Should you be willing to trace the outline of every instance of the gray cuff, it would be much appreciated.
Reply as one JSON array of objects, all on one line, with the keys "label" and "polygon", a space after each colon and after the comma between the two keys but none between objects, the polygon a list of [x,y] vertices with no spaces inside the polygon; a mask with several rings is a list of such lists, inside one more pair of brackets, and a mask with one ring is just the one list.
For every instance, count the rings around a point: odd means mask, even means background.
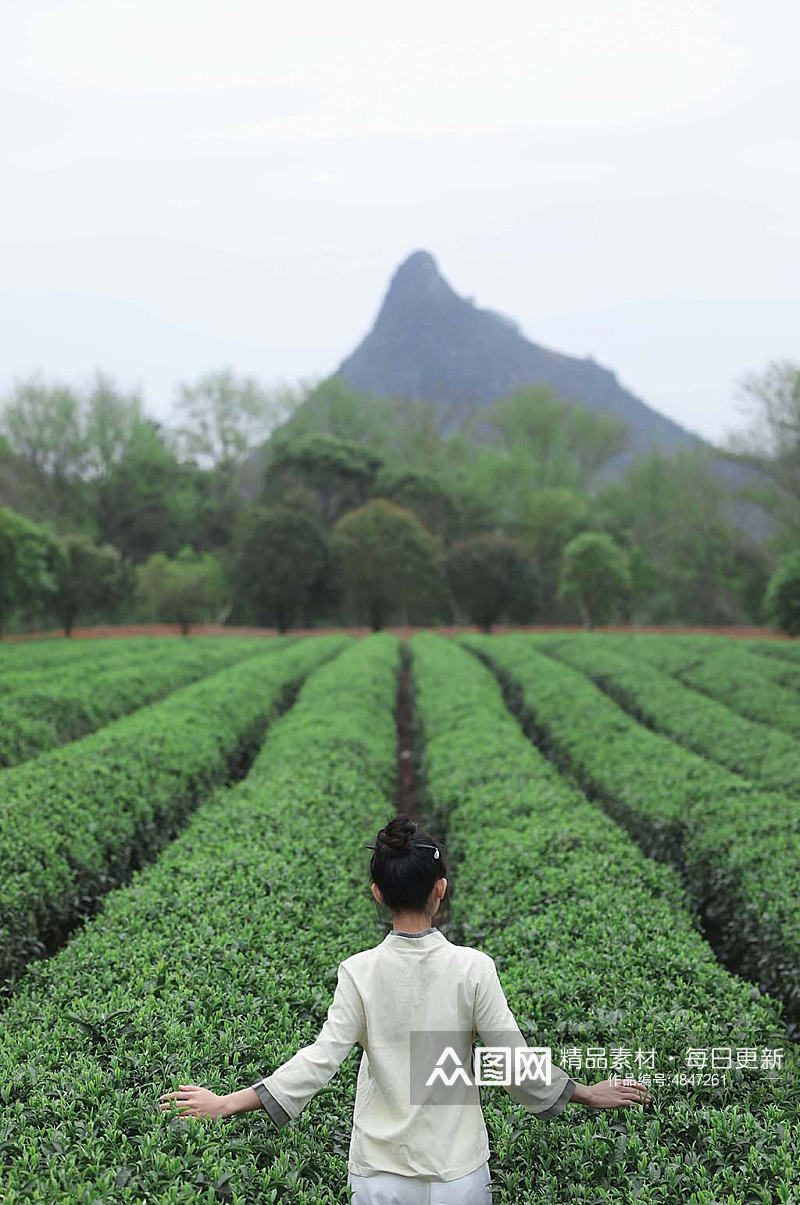
[{"label": "gray cuff", "polygon": [[576,1086],[575,1080],[570,1077],[565,1084],[559,1096],[545,1111],[535,1114],[537,1120],[549,1120],[562,1112],[572,1097]]},{"label": "gray cuff", "polygon": [[262,1079],[251,1085],[257,1094],[262,1105],[267,1112],[277,1128],[280,1128],[291,1120],[290,1116],[285,1110],[277,1101],[272,1094],[266,1087]]}]

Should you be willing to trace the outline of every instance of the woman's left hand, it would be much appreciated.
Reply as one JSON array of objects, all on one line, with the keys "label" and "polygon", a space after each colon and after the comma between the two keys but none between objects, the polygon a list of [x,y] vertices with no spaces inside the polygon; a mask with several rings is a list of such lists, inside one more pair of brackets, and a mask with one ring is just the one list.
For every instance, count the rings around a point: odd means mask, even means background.
[{"label": "woman's left hand", "polygon": [[175,1107],[181,1116],[220,1118],[224,1116],[224,1098],[204,1088],[194,1085],[180,1085],[178,1091],[166,1093],[159,1098],[161,1102],[160,1110],[170,1112],[172,1108],[171,1102],[175,1101]]}]

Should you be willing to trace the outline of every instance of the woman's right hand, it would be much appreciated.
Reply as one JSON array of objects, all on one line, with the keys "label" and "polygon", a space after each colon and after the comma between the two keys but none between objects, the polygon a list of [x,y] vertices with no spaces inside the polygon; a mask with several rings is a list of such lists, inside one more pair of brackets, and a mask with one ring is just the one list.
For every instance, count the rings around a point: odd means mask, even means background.
[{"label": "woman's right hand", "polygon": [[592,1108],[601,1109],[625,1107],[641,1103],[650,1103],[652,1098],[647,1092],[645,1085],[638,1083],[626,1084],[621,1079],[613,1080],[608,1079],[591,1085],[580,1085],[581,1092],[573,1094],[573,1099]]}]

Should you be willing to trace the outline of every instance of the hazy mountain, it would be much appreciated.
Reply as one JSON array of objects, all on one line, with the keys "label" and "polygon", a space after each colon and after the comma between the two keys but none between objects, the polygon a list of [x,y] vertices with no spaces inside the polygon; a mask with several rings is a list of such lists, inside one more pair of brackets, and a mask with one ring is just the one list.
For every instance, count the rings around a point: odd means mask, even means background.
[{"label": "hazy mountain", "polygon": [[625,420],[630,429],[630,454],[658,446],[666,451],[704,442],[621,386],[615,374],[589,357],[582,359],[546,348],[527,339],[513,320],[458,295],[442,275],[432,254],[422,250],[414,252],[395,270],[372,329],[336,371],[353,388],[377,396],[422,400],[435,403],[445,419],[453,420],[524,385],[545,383],[564,399],[582,403]]}]

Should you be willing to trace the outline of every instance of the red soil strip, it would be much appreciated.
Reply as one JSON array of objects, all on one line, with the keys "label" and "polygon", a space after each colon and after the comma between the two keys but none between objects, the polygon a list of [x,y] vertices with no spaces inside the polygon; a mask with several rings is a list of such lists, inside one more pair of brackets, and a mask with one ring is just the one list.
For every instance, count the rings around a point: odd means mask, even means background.
[{"label": "red soil strip", "polygon": [[[676,627],[672,626],[620,626],[596,627],[595,632],[716,635],[747,639],[793,639],[763,626]],[[180,636],[178,625],[163,624],[75,627],[72,639],[81,640],[134,637],[139,636]],[[218,625],[196,625],[191,628],[191,635],[236,636],[256,636],[273,637],[279,634],[275,628],[253,628]],[[523,626],[497,625],[492,629],[494,633],[515,632],[545,633],[552,632],[580,632],[585,630],[576,625],[535,625]],[[402,626],[385,629],[405,639],[419,631],[433,631],[444,637],[477,630],[469,626],[456,626],[425,628]],[[366,627],[294,629],[288,634],[302,636],[336,634],[369,635],[372,630]],[[64,639],[61,630],[5,636],[7,643],[36,639]]]},{"label": "red soil strip", "polygon": [[413,707],[407,645],[404,646],[399,674],[396,707],[397,741],[397,766],[396,811],[420,822],[419,809],[418,786],[414,754],[414,738]]}]

